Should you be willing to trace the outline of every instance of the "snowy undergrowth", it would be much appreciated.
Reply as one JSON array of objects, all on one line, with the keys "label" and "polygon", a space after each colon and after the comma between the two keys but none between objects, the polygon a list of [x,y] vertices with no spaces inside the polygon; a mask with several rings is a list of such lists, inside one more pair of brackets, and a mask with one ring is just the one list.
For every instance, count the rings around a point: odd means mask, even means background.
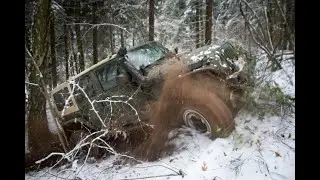
[{"label": "snowy undergrowth", "polygon": [[267,113],[271,113],[283,116],[295,112],[295,72],[294,55],[292,51],[279,51],[275,56],[281,66],[281,69],[272,69],[271,60],[270,62],[265,52],[261,52],[257,53],[256,58],[256,62],[254,72],[255,79],[255,83],[254,87],[248,91],[250,91],[247,109],[254,113],[262,114]]},{"label": "snowy undergrowth", "polygon": [[[188,128],[182,127],[179,131],[185,131],[172,141],[177,147],[174,153],[155,162],[145,162],[141,164],[133,165],[119,165],[117,162],[119,157],[115,156],[111,156],[99,162],[93,163],[88,163],[83,166],[75,160],[71,166],[52,170],[47,173],[45,169],[39,172],[31,172],[25,175],[26,179],[57,179],[61,178],[76,179],[127,179],[144,178],[148,177],[152,179],[221,179],[226,180],[230,179],[257,180],[263,179],[284,180],[290,180],[295,179],[295,121],[294,117],[287,117],[283,119],[279,117],[267,115],[263,117],[251,116],[243,112],[236,119],[236,129],[228,138],[212,140]],[[184,177],[176,174],[180,169],[183,173]]]},{"label": "snowy undergrowth", "polygon": [[295,72],[294,57],[293,52],[288,51],[284,51],[283,54],[280,52],[276,55],[278,60],[279,59],[281,58],[281,63],[282,69],[272,72],[271,71],[269,67],[271,62],[268,62],[268,59],[266,54],[265,53],[261,53],[258,55],[258,59],[255,72],[256,72],[256,76],[261,82],[260,86],[262,86],[268,83],[274,86],[278,86],[282,91],[285,95],[287,95],[291,97],[295,97]]}]

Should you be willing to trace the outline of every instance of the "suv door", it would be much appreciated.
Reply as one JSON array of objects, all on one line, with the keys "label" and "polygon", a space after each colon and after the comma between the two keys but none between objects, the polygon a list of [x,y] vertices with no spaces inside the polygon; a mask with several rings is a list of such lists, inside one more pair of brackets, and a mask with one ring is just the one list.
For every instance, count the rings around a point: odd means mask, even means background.
[{"label": "suv door", "polygon": [[114,61],[114,62],[106,64],[94,70],[93,73],[96,77],[97,81],[100,86],[102,93],[95,97],[95,101],[96,99],[95,106],[99,110],[99,114],[103,120],[105,120],[106,124],[110,123],[124,125],[130,121],[136,121],[138,116],[136,114],[144,110],[145,104],[150,98],[150,96],[142,92],[137,84],[133,80],[132,76],[123,66],[120,61]]}]

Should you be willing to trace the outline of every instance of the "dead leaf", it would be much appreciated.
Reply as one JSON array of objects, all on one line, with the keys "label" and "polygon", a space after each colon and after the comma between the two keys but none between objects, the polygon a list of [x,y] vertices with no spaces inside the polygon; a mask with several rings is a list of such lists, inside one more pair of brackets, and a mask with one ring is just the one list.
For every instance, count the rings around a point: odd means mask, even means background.
[{"label": "dead leaf", "polygon": [[281,157],[281,155],[277,152],[275,152],[276,157]]},{"label": "dead leaf", "polygon": [[202,171],[206,171],[207,170],[207,166],[205,162],[203,162],[203,164],[201,168],[202,168]]}]

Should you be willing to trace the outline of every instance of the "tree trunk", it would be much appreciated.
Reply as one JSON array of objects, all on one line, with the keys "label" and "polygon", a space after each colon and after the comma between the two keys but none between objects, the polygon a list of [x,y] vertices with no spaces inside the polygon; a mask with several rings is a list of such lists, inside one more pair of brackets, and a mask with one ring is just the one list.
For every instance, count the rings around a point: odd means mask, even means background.
[{"label": "tree trunk", "polygon": [[83,48],[82,43],[80,28],[80,25],[75,25],[76,34],[77,40],[77,45],[79,56],[79,65],[80,71],[83,71],[85,69],[84,56]]},{"label": "tree trunk", "polygon": [[74,62],[74,58],[71,57],[74,56],[73,47],[72,35],[70,31],[71,31],[71,30],[70,26],[67,26],[68,40],[67,39],[68,50],[69,53],[68,56],[69,74],[69,78],[71,76],[74,76],[75,69]]},{"label": "tree trunk", "polygon": [[286,30],[286,36],[288,37],[287,44],[289,44],[288,48],[289,50],[293,50],[293,46],[294,46],[291,42],[290,40],[291,36],[291,34],[294,34],[294,13],[295,15],[294,10],[294,1],[292,0],[287,0],[285,1],[286,9],[286,18],[288,25],[287,29]]},{"label": "tree trunk", "polygon": [[31,48],[31,40],[30,42],[31,34],[31,29],[29,25],[26,25],[25,28],[25,43],[27,48],[30,49],[30,50],[32,53]]},{"label": "tree trunk", "polygon": [[196,14],[195,22],[194,22],[196,26],[195,30],[196,32],[195,31],[196,35],[196,48],[199,48],[200,46],[200,5],[199,0],[198,0],[195,2]]},{"label": "tree trunk", "polygon": [[120,35],[121,47],[125,47],[124,38],[123,30],[121,28],[120,33]]},{"label": "tree trunk", "polygon": [[[114,45],[115,46],[113,34],[113,26],[108,26],[109,35],[109,39],[110,47],[111,54],[114,54],[114,49],[115,49]],[[110,23],[114,23],[114,19],[112,13],[109,13],[111,14],[107,17],[107,21]],[[108,5],[109,9],[111,9],[111,4]]]},{"label": "tree trunk", "polygon": [[70,26],[69,30],[70,32],[70,45],[73,56],[73,60],[74,68],[75,72],[73,73],[77,74],[79,73],[78,62],[77,58],[77,54],[74,47],[75,38],[73,37],[75,36],[74,29]]},{"label": "tree trunk", "polygon": [[132,45],[134,48],[135,44],[135,39],[134,35],[135,37],[134,28],[132,32],[133,32],[132,35],[133,33],[132,38]]},{"label": "tree trunk", "polygon": [[52,85],[54,88],[57,84],[57,69],[56,56],[55,39],[55,25],[54,27],[55,18],[53,10],[51,10],[51,25],[50,29],[51,45],[51,71]]},{"label": "tree trunk", "polygon": [[199,20],[200,22],[200,26],[199,31],[200,35],[199,39],[200,43],[200,47],[203,46],[205,39],[204,35],[205,29],[205,16],[204,12],[205,12],[203,9],[203,0],[200,0],[200,9],[199,7],[200,12],[200,16]]},{"label": "tree trunk", "polygon": [[65,58],[64,56],[65,62],[65,70],[66,80],[68,80],[69,76],[69,65],[68,60],[69,62],[68,58],[69,60],[68,44],[68,31],[67,26],[68,25],[64,24],[64,38],[65,50],[64,48],[65,52]]},{"label": "tree trunk", "polygon": [[[75,26],[76,35],[77,39],[77,43],[79,56],[79,61],[80,71],[83,71],[85,68],[84,57],[84,53],[83,49],[81,33],[80,26],[81,25],[77,24]],[[81,6],[80,4],[80,0],[76,1],[76,15],[79,17],[76,17],[76,23],[80,23],[80,18],[79,20],[80,14],[80,10]]]},{"label": "tree trunk", "polygon": [[213,0],[206,0],[206,20],[205,37],[205,43],[206,45],[210,45],[212,42],[212,21],[213,5]]},{"label": "tree trunk", "polygon": [[[269,29],[266,29],[269,31],[271,42],[276,44],[278,43],[275,43],[275,37],[274,26],[275,24],[274,25],[275,20],[274,22],[275,17],[274,10],[275,7],[272,6],[274,6],[272,1],[274,0],[268,0],[267,8],[267,12],[268,24]],[[279,41],[281,41],[281,38],[279,38]],[[269,41],[267,40],[266,40],[267,42]]]},{"label": "tree trunk", "polygon": [[115,50],[114,46],[113,29],[110,25],[109,28],[109,36],[110,42],[109,40],[110,44],[110,50],[113,55],[114,53],[114,48]]},{"label": "tree trunk", "polygon": [[155,7],[155,0],[149,0],[149,41],[154,41],[154,23]]},{"label": "tree trunk", "polygon": [[39,69],[42,73],[43,77],[42,78],[36,70],[35,65],[31,65],[30,70],[30,74],[29,81],[37,84],[40,86],[30,86],[29,103],[28,130],[29,140],[30,154],[31,160],[36,160],[43,157],[49,153],[52,149],[52,144],[54,141],[58,141],[57,136],[55,136],[49,131],[46,113],[46,102],[45,95],[40,91],[41,83],[41,77],[45,83],[47,83],[48,71],[47,67],[50,60],[50,28],[51,24],[50,19],[51,0],[38,0],[37,4],[34,21],[33,44],[33,56]]},{"label": "tree trunk", "polygon": [[[115,52],[115,48],[116,44],[115,39],[116,33],[114,33],[114,29],[112,25],[111,28],[111,33],[110,33],[112,44],[111,44],[112,46],[111,51],[113,55]],[[111,20],[112,24],[115,24],[114,16],[112,16]]]},{"label": "tree trunk", "polygon": [[[97,44],[98,42],[97,36],[98,30],[97,32],[97,27],[94,27],[93,30],[93,39],[92,43],[93,51],[93,64],[96,64],[98,61]],[[92,24],[97,24],[97,14],[96,16],[97,10],[97,3],[95,0],[92,5]]]}]

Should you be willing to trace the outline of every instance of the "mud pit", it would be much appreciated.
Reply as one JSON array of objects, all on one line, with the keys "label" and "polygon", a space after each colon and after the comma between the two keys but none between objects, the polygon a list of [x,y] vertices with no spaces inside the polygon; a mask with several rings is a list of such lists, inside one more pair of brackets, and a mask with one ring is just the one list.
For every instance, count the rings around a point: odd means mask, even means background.
[{"label": "mud pit", "polygon": [[178,78],[179,75],[186,72],[186,67],[179,63],[171,66],[171,69],[165,78],[160,98],[151,104],[150,120],[149,124],[154,125],[154,127],[151,131],[149,138],[133,150],[133,155],[139,159],[151,161],[157,160],[160,156],[174,149],[171,145],[167,145],[168,137],[168,133],[173,129],[181,127],[184,123],[182,115],[184,109],[189,108],[199,111],[204,115],[209,122],[212,129],[211,137],[224,137],[228,136],[235,126],[232,113],[226,105],[221,99],[226,98],[229,92],[225,85],[213,76],[201,74],[193,76],[187,76],[182,78]]}]

